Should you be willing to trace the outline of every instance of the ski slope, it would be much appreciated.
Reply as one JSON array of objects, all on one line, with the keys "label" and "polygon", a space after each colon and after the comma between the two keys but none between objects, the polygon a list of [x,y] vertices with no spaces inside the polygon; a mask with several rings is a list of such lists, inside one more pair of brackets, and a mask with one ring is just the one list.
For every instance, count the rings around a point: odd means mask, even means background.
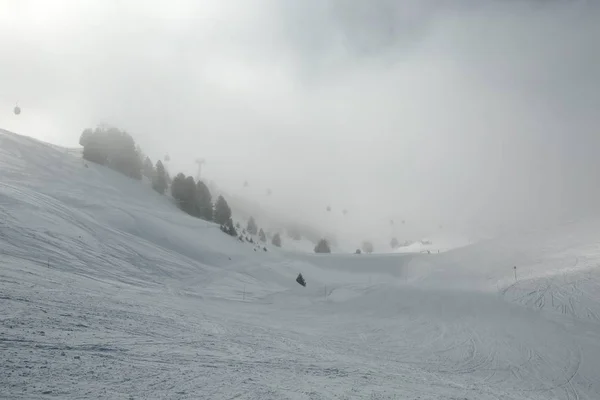
[{"label": "ski slope", "polygon": [[[438,254],[326,255],[291,253],[270,247],[267,253],[222,234],[215,225],[182,214],[167,197],[158,195],[143,182],[133,181],[113,171],[90,163],[88,169],[76,153],[0,130],[0,398],[13,399],[410,399],[460,400],[565,399],[598,400],[600,396],[600,222],[594,221],[575,222],[550,230],[487,241]],[[300,271],[309,285],[304,289],[294,281]]]}]

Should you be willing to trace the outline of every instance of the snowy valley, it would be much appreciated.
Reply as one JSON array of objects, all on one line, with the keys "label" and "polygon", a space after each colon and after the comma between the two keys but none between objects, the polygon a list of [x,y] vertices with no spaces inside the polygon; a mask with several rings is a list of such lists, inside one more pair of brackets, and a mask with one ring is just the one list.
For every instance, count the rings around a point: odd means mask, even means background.
[{"label": "snowy valley", "polygon": [[[110,169],[90,163],[87,169],[77,153],[5,131],[0,131],[0,399],[328,399],[511,400],[532,399],[596,400],[600,398],[600,220],[577,221],[551,229],[484,241],[438,254],[311,254],[270,247],[265,253],[222,233],[216,224],[193,218],[180,211],[168,197],[157,194],[144,182],[134,181]],[[298,272],[307,280],[306,288],[295,283]]]}]

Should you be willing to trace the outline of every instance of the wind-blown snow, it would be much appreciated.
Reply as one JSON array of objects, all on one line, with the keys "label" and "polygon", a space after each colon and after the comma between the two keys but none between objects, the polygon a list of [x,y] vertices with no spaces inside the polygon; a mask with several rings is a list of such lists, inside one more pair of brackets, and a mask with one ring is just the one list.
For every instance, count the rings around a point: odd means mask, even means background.
[{"label": "wind-blown snow", "polygon": [[[353,399],[600,399],[600,253],[598,221],[574,223],[551,230],[485,242],[438,254],[318,255],[290,253],[269,247],[269,252],[254,251],[253,246],[225,235],[214,225],[185,215],[165,196],[158,195],[145,183],[131,180],[111,170],[90,163],[87,169],[78,154],[4,131],[0,133],[0,397],[10,399],[63,398],[180,399]],[[300,271],[309,285],[305,289],[294,281]]]}]

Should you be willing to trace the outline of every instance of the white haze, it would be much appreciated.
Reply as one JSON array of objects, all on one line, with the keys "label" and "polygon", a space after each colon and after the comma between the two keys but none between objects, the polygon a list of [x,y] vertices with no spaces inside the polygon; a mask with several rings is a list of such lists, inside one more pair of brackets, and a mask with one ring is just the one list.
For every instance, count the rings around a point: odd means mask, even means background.
[{"label": "white haze", "polygon": [[[128,130],[154,161],[167,153],[171,156],[170,171],[194,174],[196,157],[206,157],[205,175],[232,194],[245,194],[271,212],[336,232],[339,238],[390,240],[390,219],[394,219],[400,240],[431,234],[440,229],[473,237],[595,213],[600,203],[600,138],[598,108],[600,104],[600,8],[591,2],[577,1],[317,1],[88,1],[0,0],[0,125],[4,128],[63,145],[75,146],[83,129],[103,121]],[[24,110],[18,118],[11,113],[16,101]],[[241,188],[246,179],[251,187]],[[350,213],[343,219],[342,208]]]}]

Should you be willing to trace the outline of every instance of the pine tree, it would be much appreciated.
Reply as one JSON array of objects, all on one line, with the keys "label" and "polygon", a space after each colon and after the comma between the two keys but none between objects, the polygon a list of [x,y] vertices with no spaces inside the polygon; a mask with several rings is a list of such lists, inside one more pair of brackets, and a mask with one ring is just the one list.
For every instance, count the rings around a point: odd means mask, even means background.
[{"label": "pine tree", "polygon": [[196,185],[197,187],[196,194],[196,198],[198,210],[198,216],[203,219],[209,221],[213,221],[213,210],[212,197],[210,192],[207,186],[202,181],[198,181]]},{"label": "pine tree", "polygon": [[255,220],[254,217],[251,216],[247,224],[247,230],[250,234],[255,235],[258,233],[258,228]]},{"label": "pine tree", "polygon": [[[152,180],[155,174],[154,168],[152,162],[149,157],[146,157],[144,161],[143,168],[143,175]],[[164,175],[164,170],[163,173]]]},{"label": "pine tree", "polygon": [[362,244],[362,250],[366,253],[370,254],[373,253],[374,249],[373,244],[369,241],[364,241]]},{"label": "pine tree", "polygon": [[[162,163],[159,159],[156,164],[156,169],[152,177],[152,186],[154,190],[163,195],[167,187],[166,172]],[[149,158],[146,159],[149,160]]]},{"label": "pine tree", "polygon": [[281,247],[282,243],[281,242],[281,238],[279,233],[277,233],[273,236],[272,243],[273,245],[277,247]]},{"label": "pine tree", "polygon": [[171,187],[172,196],[176,199],[181,209],[190,215],[199,216],[196,201],[196,185],[192,176],[186,178],[184,174],[180,173],[175,178]]},{"label": "pine tree", "polygon": [[231,218],[231,210],[229,206],[223,196],[219,196],[215,204],[214,211],[214,216],[213,221],[221,225],[223,225],[228,222]]},{"label": "pine tree", "polygon": [[227,222],[220,227],[223,232],[233,237],[235,237],[237,236],[237,232],[234,226],[232,219],[230,218]]},{"label": "pine tree", "polygon": [[304,287],[306,287],[306,282],[301,273],[300,272],[295,281]]},{"label": "pine tree", "polygon": [[175,177],[172,182],[171,187],[171,191],[172,197],[178,201],[180,204],[184,196],[183,194],[184,190],[183,188],[185,179],[185,175],[182,173],[178,173]]},{"label": "pine tree", "polygon": [[199,217],[196,201],[196,184],[192,176],[187,176],[184,182],[184,192],[183,207],[185,211],[189,214],[194,216]]},{"label": "pine tree", "polygon": [[331,253],[331,251],[329,245],[329,244],[326,239],[321,239],[315,247],[314,250],[315,253]]},{"label": "pine tree", "polygon": [[265,242],[266,242],[266,236],[262,228],[261,228],[258,233],[260,241]]},{"label": "pine tree", "polygon": [[399,246],[399,242],[396,237],[395,237],[391,239],[390,245],[392,249],[397,249]]}]

